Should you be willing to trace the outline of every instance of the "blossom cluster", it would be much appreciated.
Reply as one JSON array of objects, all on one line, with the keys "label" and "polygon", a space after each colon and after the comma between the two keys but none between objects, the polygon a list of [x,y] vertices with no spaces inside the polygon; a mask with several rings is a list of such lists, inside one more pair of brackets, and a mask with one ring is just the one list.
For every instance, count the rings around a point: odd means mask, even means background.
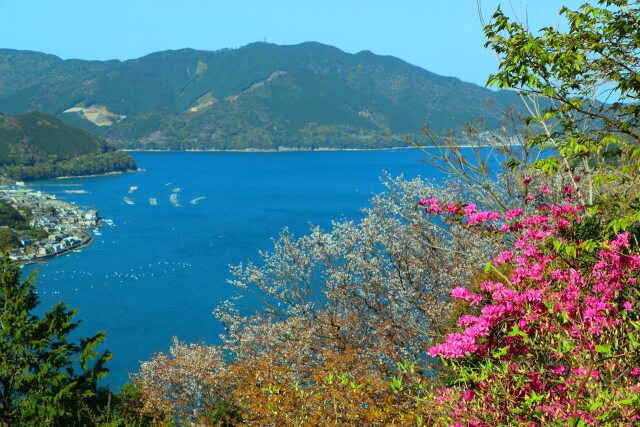
[{"label": "blossom cluster", "polygon": [[[487,374],[470,389],[439,391],[439,403],[447,395],[454,420],[465,420],[468,425],[491,425],[486,422],[474,422],[473,418],[486,420],[488,411],[494,414],[493,423],[508,421],[507,411],[526,404],[542,416],[561,421],[580,418],[590,425],[597,425],[604,416],[606,406],[594,390],[615,384],[614,402],[628,402],[618,409],[617,416],[640,423],[640,413],[634,408],[640,401],[640,392],[638,350],[631,341],[638,335],[638,324],[629,319],[636,316],[632,295],[637,295],[640,269],[640,256],[631,249],[630,232],[621,233],[594,254],[587,254],[574,231],[585,215],[583,206],[571,203],[572,188],[565,188],[566,203],[561,205],[539,205],[530,215],[518,208],[503,213],[479,210],[476,205],[469,203],[443,207],[434,199],[422,199],[419,203],[429,215],[438,215],[441,219],[503,235],[509,244],[487,265],[495,272],[473,289],[464,287],[454,288],[450,296],[468,303],[468,312],[457,320],[458,331],[448,335],[445,342],[430,347],[428,355],[450,360],[452,364],[473,366],[492,360],[503,368],[500,372]],[[507,406],[497,405],[495,395],[498,388],[511,397]],[[612,375],[617,370],[629,373],[628,377]],[[520,422],[530,419],[523,415],[515,421]],[[548,187],[542,186],[542,195],[548,193]],[[532,396],[536,396],[537,405],[531,405]]]}]

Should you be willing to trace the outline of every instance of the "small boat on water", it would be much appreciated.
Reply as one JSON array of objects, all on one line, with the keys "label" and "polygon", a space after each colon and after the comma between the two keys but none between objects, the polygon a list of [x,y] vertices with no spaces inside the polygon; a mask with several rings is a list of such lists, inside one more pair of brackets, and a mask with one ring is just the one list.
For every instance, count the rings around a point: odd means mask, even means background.
[{"label": "small boat on water", "polygon": [[172,191],[173,193],[177,193],[181,191],[181,187],[176,187],[172,189]]},{"label": "small boat on water", "polygon": [[149,204],[153,206],[156,206],[157,204],[157,199],[155,198],[150,198],[149,200]]},{"label": "small boat on water", "polygon": [[200,197],[195,198],[189,202],[193,205],[195,205],[201,201],[202,200],[206,199],[205,195]]},{"label": "small boat on water", "polygon": [[94,235],[98,236],[102,235],[102,234],[98,228],[95,228],[92,230]]},{"label": "small boat on water", "polygon": [[131,194],[136,191],[139,187],[137,186],[131,186],[129,189],[128,193]]},{"label": "small boat on water", "polygon": [[126,204],[131,205],[132,205],[135,203],[127,197],[124,197],[123,200]]}]

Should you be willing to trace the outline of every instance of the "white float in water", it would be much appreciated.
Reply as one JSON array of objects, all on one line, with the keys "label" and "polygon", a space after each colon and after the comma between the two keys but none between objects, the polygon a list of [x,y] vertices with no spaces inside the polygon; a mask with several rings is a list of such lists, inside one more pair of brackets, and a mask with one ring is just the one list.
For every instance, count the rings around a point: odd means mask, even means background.
[{"label": "white float in water", "polygon": [[169,198],[171,203],[174,207],[181,207],[181,206],[178,199],[178,194],[176,193],[172,193]]}]

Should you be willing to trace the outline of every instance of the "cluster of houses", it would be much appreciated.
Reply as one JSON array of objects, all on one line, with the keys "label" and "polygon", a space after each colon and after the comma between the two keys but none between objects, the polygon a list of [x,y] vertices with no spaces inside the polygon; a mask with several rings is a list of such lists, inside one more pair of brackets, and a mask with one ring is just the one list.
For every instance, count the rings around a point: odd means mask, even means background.
[{"label": "cluster of houses", "polygon": [[26,237],[20,238],[20,247],[12,250],[9,255],[14,261],[36,261],[40,258],[51,257],[77,248],[90,242],[91,237],[88,231],[93,228],[100,226],[100,218],[96,209],[85,209],[57,199],[55,195],[33,190],[21,185],[0,186],[0,199],[22,211],[28,209],[31,213],[30,226],[34,229],[39,229],[46,232],[47,237],[36,241]]}]

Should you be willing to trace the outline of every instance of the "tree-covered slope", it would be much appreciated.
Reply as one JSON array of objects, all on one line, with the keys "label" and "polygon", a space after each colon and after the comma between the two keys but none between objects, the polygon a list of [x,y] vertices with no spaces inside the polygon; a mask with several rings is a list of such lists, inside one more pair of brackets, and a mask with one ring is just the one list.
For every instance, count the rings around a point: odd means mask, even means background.
[{"label": "tree-covered slope", "polygon": [[350,147],[373,147],[398,144],[389,139],[389,135],[418,135],[426,123],[434,132],[444,132],[481,117],[491,126],[498,126],[505,110],[518,103],[512,93],[497,93],[454,78],[440,76],[390,56],[380,56],[367,51],[349,54],[331,46],[311,42],[290,46],[256,43],[237,49],[212,52],[187,49],[154,53],[135,60],[100,62],[96,61],[62,60],[54,56],[32,52],[0,50],[0,110],[12,114],[41,110],[59,116],[69,123],[93,131],[122,146],[164,148],[254,148],[339,146]]},{"label": "tree-covered slope", "polygon": [[23,115],[15,116],[0,115],[0,171],[4,174],[15,178],[28,180],[54,177],[58,176],[94,174],[135,169],[135,161],[127,154],[117,150],[103,139],[85,131],[71,127],[59,119],[44,113],[28,113]]}]

